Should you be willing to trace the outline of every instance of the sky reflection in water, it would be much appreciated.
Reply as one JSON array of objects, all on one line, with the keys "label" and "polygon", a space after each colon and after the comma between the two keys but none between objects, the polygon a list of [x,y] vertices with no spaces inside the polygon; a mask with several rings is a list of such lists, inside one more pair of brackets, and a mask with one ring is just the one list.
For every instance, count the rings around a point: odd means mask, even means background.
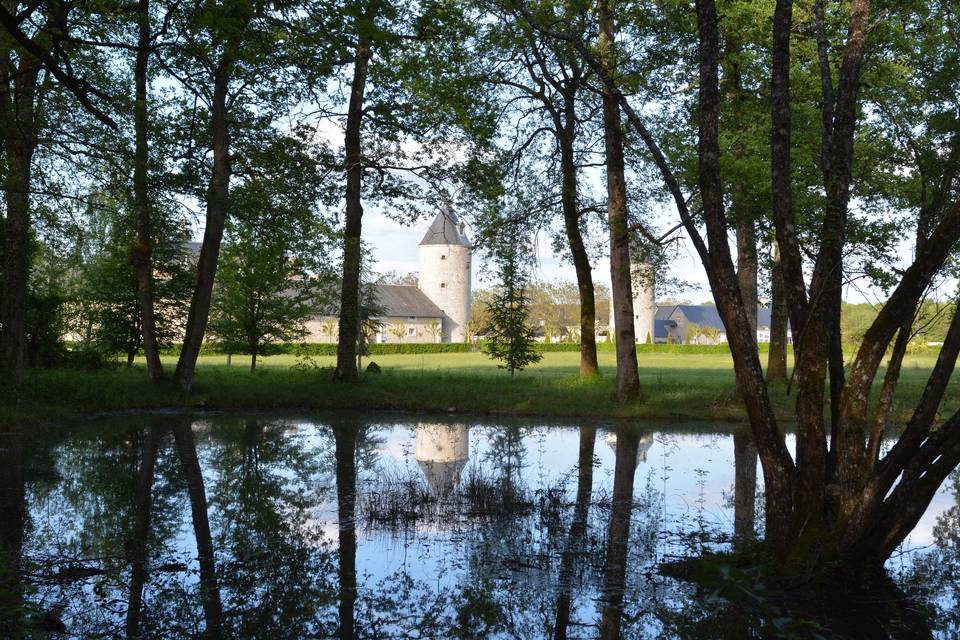
[{"label": "sky reflection in water", "polygon": [[[550,425],[509,420],[372,418],[319,415],[304,417],[166,416],[112,418],[32,435],[4,433],[0,463],[3,516],[0,532],[4,560],[19,571],[0,571],[0,634],[40,635],[42,629],[63,632],[56,637],[235,637],[244,638],[359,637],[571,638],[746,637],[811,628],[744,614],[707,591],[657,574],[662,561],[730,548],[735,529],[742,536],[762,522],[749,497],[763,491],[750,443],[730,426],[674,425],[617,431],[612,424]],[[946,637],[959,632],[954,612],[958,526],[954,482],[947,482],[908,542],[910,549],[889,564],[906,592],[916,596],[935,635]],[[629,491],[632,470],[632,502],[615,495],[615,473],[620,473],[619,492]]]}]

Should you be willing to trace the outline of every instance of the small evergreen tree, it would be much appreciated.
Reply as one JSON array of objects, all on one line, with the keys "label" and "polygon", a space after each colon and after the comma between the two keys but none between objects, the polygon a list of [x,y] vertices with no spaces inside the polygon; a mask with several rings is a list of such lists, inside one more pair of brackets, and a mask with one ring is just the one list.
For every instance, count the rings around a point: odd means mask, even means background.
[{"label": "small evergreen tree", "polygon": [[483,330],[487,338],[483,349],[491,358],[503,361],[498,367],[508,369],[511,375],[542,358],[542,354],[535,347],[534,331],[529,322],[530,310],[530,299],[527,294],[527,278],[525,273],[520,230],[511,225],[499,246],[494,252],[494,259],[501,286],[485,304],[489,320]]}]

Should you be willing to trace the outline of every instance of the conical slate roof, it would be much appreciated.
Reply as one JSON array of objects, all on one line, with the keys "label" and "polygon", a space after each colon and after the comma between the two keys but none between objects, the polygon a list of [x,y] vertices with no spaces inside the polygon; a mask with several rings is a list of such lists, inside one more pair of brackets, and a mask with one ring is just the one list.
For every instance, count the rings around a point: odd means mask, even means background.
[{"label": "conical slate roof", "polygon": [[465,234],[463,233],[461,225],[456,216],[450,209],[443,207],[433,221],[420,243],[420,245],[432,245],[436,244],[447,245],[456,245],[469,247],[470,244]]}]

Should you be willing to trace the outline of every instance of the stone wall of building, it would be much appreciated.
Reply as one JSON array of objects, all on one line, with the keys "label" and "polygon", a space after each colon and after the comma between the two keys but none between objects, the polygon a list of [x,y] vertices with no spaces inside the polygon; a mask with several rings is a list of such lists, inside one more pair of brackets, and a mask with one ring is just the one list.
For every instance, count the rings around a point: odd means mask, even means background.
[{"label": "stone wall of building", "polygon": [[444,342],[465,342],[467,337],[466,324],[471,320],[471,248],[467,246],[442,244],[422,244],[419,248],[419,289],[444,313],[443,324]]}]

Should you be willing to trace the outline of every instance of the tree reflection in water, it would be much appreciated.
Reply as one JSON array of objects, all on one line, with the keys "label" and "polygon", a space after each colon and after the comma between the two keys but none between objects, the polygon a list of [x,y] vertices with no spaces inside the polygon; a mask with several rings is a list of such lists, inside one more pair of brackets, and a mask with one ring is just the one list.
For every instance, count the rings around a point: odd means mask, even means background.
[{"label": "tree reflection in water", "polygon": [[23,601],[23,588],[21,576],[23,570],[22,561],[24,521],[26,516],[26,502],[23,463],[23,437],[19,427],[0,428],[0,633],[4,637],[16,635],[25,625]]},{"label": "tree reflection in water", "polygon": [[[312,422],[266,418],[183,418],[154,416],[51,430],[26,442],[17,432],[0,433],[0,554],[0,636],[32,636],[44,625],[65,625],[68,637],[99,638],[454,638],[729,638],[810,636],[869,637],[911,629],[910,637],[929,635],[922,618],[935,621],[935,631],[947,638],[958,633],[959,505],[942,514],[935,530],[936,549],[908,566],[900,580],[925,615],[919,616],[900,599],[882,594],[884,615],[862,616],[853,625],[809,608],[768,603],[749,570],[735,569],[726,583],[710,585],[675,580],[658,574],[660,560],[689,553],[695,538],[700,549],[726,550],[749,541],[755,532],[756,453],[742,433],[691,432],[655,435],[624,426],[605,433],[611,448],[596,446],[598,428],[561,429],[506,422],[467,425],[434,420],[410,426],[342,418]],[[736,490],[729,506],[717,497],[730,481]],[[743,587],[753,599],[749,608],[731,594]],[[374,512],[388,504],[392,518]],[[641,466],[653,445],[656,457]],[[651,487],[663,477],[663,494]],[[690,530],[704,521],[710,530]]]}]

